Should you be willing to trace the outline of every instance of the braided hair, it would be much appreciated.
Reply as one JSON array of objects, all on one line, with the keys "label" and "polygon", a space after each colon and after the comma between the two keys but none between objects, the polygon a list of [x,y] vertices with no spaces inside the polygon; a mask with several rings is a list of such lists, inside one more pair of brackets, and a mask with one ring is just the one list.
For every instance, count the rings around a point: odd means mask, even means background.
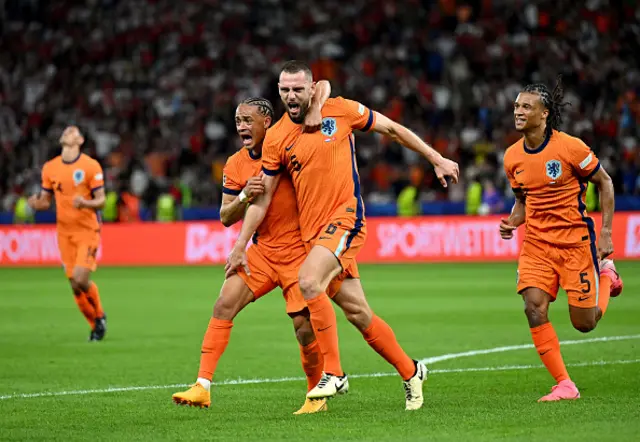
[{"label": "braided hair", "polygon": [[247,105],[254,106],[258,107],[258,110],[261,115],[265,117],[270,117],[273,122],[275,113],[274,108],[272,104],[268,99],[261,97],[252,97],[244,100],[242,103]]},{"label": "braided hair", "polygon": [[546,85],[538,83],[528,85],[524,88],[523,92],[538,94],[542,103],[549,112],[546,122],[545,132],[545,136],[549,137],[551,134],[553,129],[559,130],[562,123],[562,115],[561,113],[565,106],[572,104],[569,102],[563,102],[564,91],[562,84],[562,75],[557,76],[556,84],[552,92],[550,92]]}]

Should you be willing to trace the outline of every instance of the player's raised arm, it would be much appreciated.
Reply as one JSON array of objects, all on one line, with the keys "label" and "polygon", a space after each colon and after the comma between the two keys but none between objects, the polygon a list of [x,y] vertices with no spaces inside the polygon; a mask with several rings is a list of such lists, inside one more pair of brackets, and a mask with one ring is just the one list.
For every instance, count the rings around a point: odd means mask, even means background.
[{"label": "player's raised arm", "polygon": [[396,142],[411,150],[421,154],[424,157],[433,165],[436,175],[443,187],[447,187],[446,177],[451,177],[453,183],[457,183],[459,175],[459,167],[457,163],[445,158],[427,144],[413,132],[407,128],[383,115],[378,112],[374,112],[375,116],[375,121],[371,129],[376,132],[388,136]]},{"label": "player's raised arm", "polygon": [[314,94],[311,101],[309,109],[306,114],[303,126],[303,132],[311,133],[320,129],[322,122],[322,117],[321,110],[324,105],[331,94],[331,86],[329,81],[325,80],[319,80],[316,85]]},{"label": "player's raised arm", "polygon": [[234,273],[238,267],[243,266],[247,274],[250,274],[246,258],[246,248],[249,241],[264,219],[280,179],[279,175],[271,175],[265,174],[263,177],[264,193],[258,196],[254,203],[250,205],[246,211],[240,234],[228,258],[225,268],[225,275],[227,277]]},{"label": "player's raised arm", "polygon": [[249,179],[246,186],[241,191],[235,192],[230,192],[226,186],[223,190],[223,194],[222,203],[220,211],[220,220],[225,227],[229,227],[242,219],[250,202],[256,197],[264,192],[264,185],[261,176],[257,176]]}]

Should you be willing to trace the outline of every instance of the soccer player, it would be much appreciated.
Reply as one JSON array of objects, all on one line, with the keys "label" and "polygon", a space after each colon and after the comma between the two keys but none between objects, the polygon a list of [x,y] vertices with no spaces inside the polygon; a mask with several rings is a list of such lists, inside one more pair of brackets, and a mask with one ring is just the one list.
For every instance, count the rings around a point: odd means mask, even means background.
[{"label": "soccer player", "polygon": [[248,208],[239,237],[228,259],[227,270],[229,274],[246,265],[245,246],[269,209],[274,191],[285,170],[292,179],[296,195],[303,240],[309,253],[299,272],[299,284],[310,311],[311,322],[324,357],[324,371],[322,379],[306,396],[312,399],[331,397],[348,389],[348,380],[341,367],[335,313],[326,293],[336,293],[329,285],[337,276],[336,284],[342,284],[333,299],[343,310],[348,320],[353,323],[373,349],[396,368],[403,380],[407,410],[419,409],[423,403],[422,387],[427,374],[424,364],[411,359],[400,346],[390,326],[373,312],[367,303],[359,278],[355,257],[365,241],[366,225],[355,156],[354,128],[364,131],[372,130],[390,136],[401,144],[420,153],[434,165],[437,176],[444,186],[449,175],[457,183],[459,165],[442,157],[408,129],[359,103],[341,98],[329,99],[322,109],[322,131],[315,133],[303,133],[301,126],[314,93],[314,84],[311,71],[306,64],[296,61],[285,63],[279,78],[279,91],[287,112],[268,132],[263,148],[264,193]]},{"label": "soccer player", "polygon": [[106,316],[103,310],[97,285],[90,280],[91,272],[96,270],[96,257],[100,241],[100,221],[98,211],[103,207],[105,200],[103,170],[97,161],[82,153],[80,149],[85,140],[77,126],[69,126],[63,132],[59,140],[62,147],[61,154],[45,164],[42,170],[42,190],[39,195],[30,196],[28,203],[34,210],[48,210],[55,195],[56,210],[57,240],[61,258],[67,277],[70,282],[76,304],[91,327],[89,341],[99,341],[104,338],[106,331]]},{"label": "soccer player", "polygon": [[[534,344],[542,361],[557,383],[549,394],[538,401],[552,401],[580,398],[580,393],[570,378],[562,358],[558,338],[547,316],[549,304],[556,299],[559,286],[567,292],[570,316],[574,328],[585,333],[593,330],[606,311],[610,297],[616,297],[622,292],[623,284],[612,261],[605,258],[613,252],[612,233],[612,221],[614,210],[614,191],[611,179],[589,147],[581,140],[560,131],[563,92],[560,77],[552,93],[544,84],[527,85],[514,102],[515,129],[523,134],[523,138],[508,148],[504,156],[504,168],[516,196],[516,202],[508,219],[500,221],[501,238],[511,239],[516,228],[526,222],[524,242],[519,259],[517,290],[523,296],[526,314]],[[602,225],[597,245],[593,219],[587,215],[584,197],[589,180],[599,188],[602,211]]]},{"label": "soccer player", "polygon": [[[283,178],[274,194],[273,203],[253,238],[253,243],[248,252],[248,264],[251,269],[251,274],[241,271],[229,276],[223,284],[220,295],[214,306],[213,314],[203,341],[198,379],[190,389],[173,395],[174,402],[184,405],[206,407],[210,406],[210,386],[217,364],[229,341],[234,317],[251,302],[256,300],[278,287],[282,288],[286,304],[286,312],[292,319],[295,332],[300,348],[300,355],[309,390],[317,384],[322,376],[323,358],[309,320],[309,313],[298,283],[298,271],[306,256],[306,250],[301,238],[295,195],[291,181]],[[236,128],[244,147],[228,159],[224,169],[221,222],[228,227],[241,220],[252,201],[265,190],[260,176],[262,167],[262,145],[266,132],[274,119],[274,110],[271,102],[263,98],[251,98],[241,102],[236,111]],[[330,94],[330,84],[323,80],[319,85],[312,111],[305,122],[308,130],[319,127],[321,120],[320,109]],[[293,414],[304,414],[327,411],[326,400],[314,401],[306,399],[304,405]]]}]

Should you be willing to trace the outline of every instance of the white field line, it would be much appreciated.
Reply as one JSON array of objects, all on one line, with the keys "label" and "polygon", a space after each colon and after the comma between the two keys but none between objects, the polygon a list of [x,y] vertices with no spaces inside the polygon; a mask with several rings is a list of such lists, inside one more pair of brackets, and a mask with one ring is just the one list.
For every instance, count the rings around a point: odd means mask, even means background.
[{"label": "white field line", "polygon": [[[0,400],[47,397],[56,397],[74,395],[85,395],[137,391],[143,391],[186,387],[190,384],[169,384],[165,385],[158,385],[115,387],[96,389],[74,390],[66,391],[0,395]],[[505,346],[488,349],[454,353],[423,359],[424,363],[431,363],[460,358],[493,353],[501,353],[523,349],[534,348],[530,343],[525,345]],[[545,368],[541,365],[506,365],[504,366],[439,369],[430,369],[428,374],[439,374],[477,372],[523,370]],[[215,386],[277,383],[307,380],[303,377],[282,377],[280,378],[254,379],[236,379],[214,382]],[[605,342],[636,339],[640,339],[640,335],[629,335],[625,336],[618,336],[562,341],[561,345],[577,345],[595,342]],[[566,364],[569,367],[616,365],[640,363],[640,359],[630,359],[631,360],[596,361]],[[370,378],[396,376],[395,372],[359,374],[348,375],[352,378]]]}]

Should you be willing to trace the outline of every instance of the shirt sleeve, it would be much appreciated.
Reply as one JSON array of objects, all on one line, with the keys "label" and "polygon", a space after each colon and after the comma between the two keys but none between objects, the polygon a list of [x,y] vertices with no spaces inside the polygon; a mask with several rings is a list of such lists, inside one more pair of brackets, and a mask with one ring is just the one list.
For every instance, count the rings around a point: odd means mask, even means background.
[{"label": "shirt sleeve", "polygon": [[375,114],[371,109],[356,101],[340,98],[340,99],[345,110],[345,116],[349,121],[352,128],[366,132],[370,130],[374,126],[375,120]]},{"label": "shirt sleeve", "polygon": [[41,175],[41,184],[42,190],[47,191],[45,192],[53,193],[53,187],[49,173],[49,163],[45,163],[42,170]]},{"label": "shirt sleeve", "polygon": [[222,191],[225,194],[236,196],[240,194],[243,188],[240,183],[236,171],[236,167],[234,167],[233,156],[227,160],[227,161],[223,169],[222,185],[223,185]]},{"label": "shirt sleeve", "polygon": [[600,162],[589,146],[587,146],[581,139],[574,138],[574,142],[571,142],[569,152],[571,165],[579,176],[585,179],[589,179],[599,171],[600,167]]},{"label": "shirt sleeve", "polygon": [[504,166],[504,171],[508,179],[512,189],[515,192],[520,190],[520,186],[519,184],[515,179],[514,171],[512,165],[511,161],[508,160],[508,156],[506,155],[505,154],[503,168]]},{"label": "shirt sleeve", "polygon": [[104,186],[104,176],[103,171],[99,163],[95,161],[90,169],[88,174],[89,186],[92,192],[98,190]]},{"label": "shirt sleeve", "polygon": [[277,136],[270,136],[277,128],[271,128],[267,133],[263,144],[262,157],[262,163],[264,174],[271,176],[276,176],[284,170],[284,166],[281,153],[282,148]]}]

